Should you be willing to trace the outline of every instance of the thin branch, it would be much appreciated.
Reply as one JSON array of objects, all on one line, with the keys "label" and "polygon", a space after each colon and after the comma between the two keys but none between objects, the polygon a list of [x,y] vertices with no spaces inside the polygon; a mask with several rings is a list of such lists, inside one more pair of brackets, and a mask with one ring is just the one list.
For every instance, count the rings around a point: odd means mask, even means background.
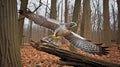
[{"label": "thin branch", "polygon": [[[40,3],[38,7],[33,11],[33,13],[37,11],[40,6],[41,8],[42,4]],[[35,8],[35,4],[33,4],[34,6]]]},{"label": "thin branch", "polygon": [[49,6],[41,2],[41,4],[45,6],[50,10]]},{"label": "thin branch", "polygon": [[[30,11],[33,13],[38,10],[39,7],[42,7],[40,6],[45,5],[50,11],[50,9],[47,4],[46,6],[45,4],[40,1],[42,0],[40,0],[39,5],[38,7],[35,7],[37,8],[33,11]],[[22,17],[17,20],[19,21],[23,19],[25,18],[23,17]],[[34,4],[33,4],[34,6],[36,5]],[[30,10],[29,7],[28,9]]]}]

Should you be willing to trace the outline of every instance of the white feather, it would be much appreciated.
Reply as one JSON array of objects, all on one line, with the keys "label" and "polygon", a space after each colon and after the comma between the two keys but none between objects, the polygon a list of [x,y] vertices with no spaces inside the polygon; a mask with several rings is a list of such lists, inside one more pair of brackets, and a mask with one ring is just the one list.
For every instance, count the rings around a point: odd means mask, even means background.
[{"label": "white feather", "polygon": [[73,35],[80,38],[81,39],[85,40],[87,39],[73,32],[72,33]]}]

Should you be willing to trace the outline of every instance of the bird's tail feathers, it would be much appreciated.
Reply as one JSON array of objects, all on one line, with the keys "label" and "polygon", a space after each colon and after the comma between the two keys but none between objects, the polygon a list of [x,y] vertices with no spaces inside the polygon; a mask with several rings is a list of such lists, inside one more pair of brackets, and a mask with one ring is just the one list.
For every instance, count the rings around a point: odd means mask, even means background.
[{"label": "bird's tail feathers", "polygon": [[107,48],[109,47],[100,47],[100,53],[99,51],[98,55],[105,55],[109,54],[110,49],[109,51]]}]

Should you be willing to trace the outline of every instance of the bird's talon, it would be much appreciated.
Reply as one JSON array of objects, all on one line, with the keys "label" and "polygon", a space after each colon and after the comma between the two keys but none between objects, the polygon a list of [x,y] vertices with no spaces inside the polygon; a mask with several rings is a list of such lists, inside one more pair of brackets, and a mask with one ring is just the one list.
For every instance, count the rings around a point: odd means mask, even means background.
[{"label": "bird's talon", "polygon": [[55,32],[52,36],[54,40],[57,38],[56,34]]}]

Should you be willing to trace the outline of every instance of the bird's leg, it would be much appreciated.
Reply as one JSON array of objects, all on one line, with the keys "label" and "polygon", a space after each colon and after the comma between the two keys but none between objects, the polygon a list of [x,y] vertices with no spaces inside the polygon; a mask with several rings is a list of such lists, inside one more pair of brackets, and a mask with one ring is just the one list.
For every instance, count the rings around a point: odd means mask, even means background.
[{"label": "bird's leg", "polygon": [[54,32],[52,36],[52,37],[55,41],[57,39],[56,32]]}]

